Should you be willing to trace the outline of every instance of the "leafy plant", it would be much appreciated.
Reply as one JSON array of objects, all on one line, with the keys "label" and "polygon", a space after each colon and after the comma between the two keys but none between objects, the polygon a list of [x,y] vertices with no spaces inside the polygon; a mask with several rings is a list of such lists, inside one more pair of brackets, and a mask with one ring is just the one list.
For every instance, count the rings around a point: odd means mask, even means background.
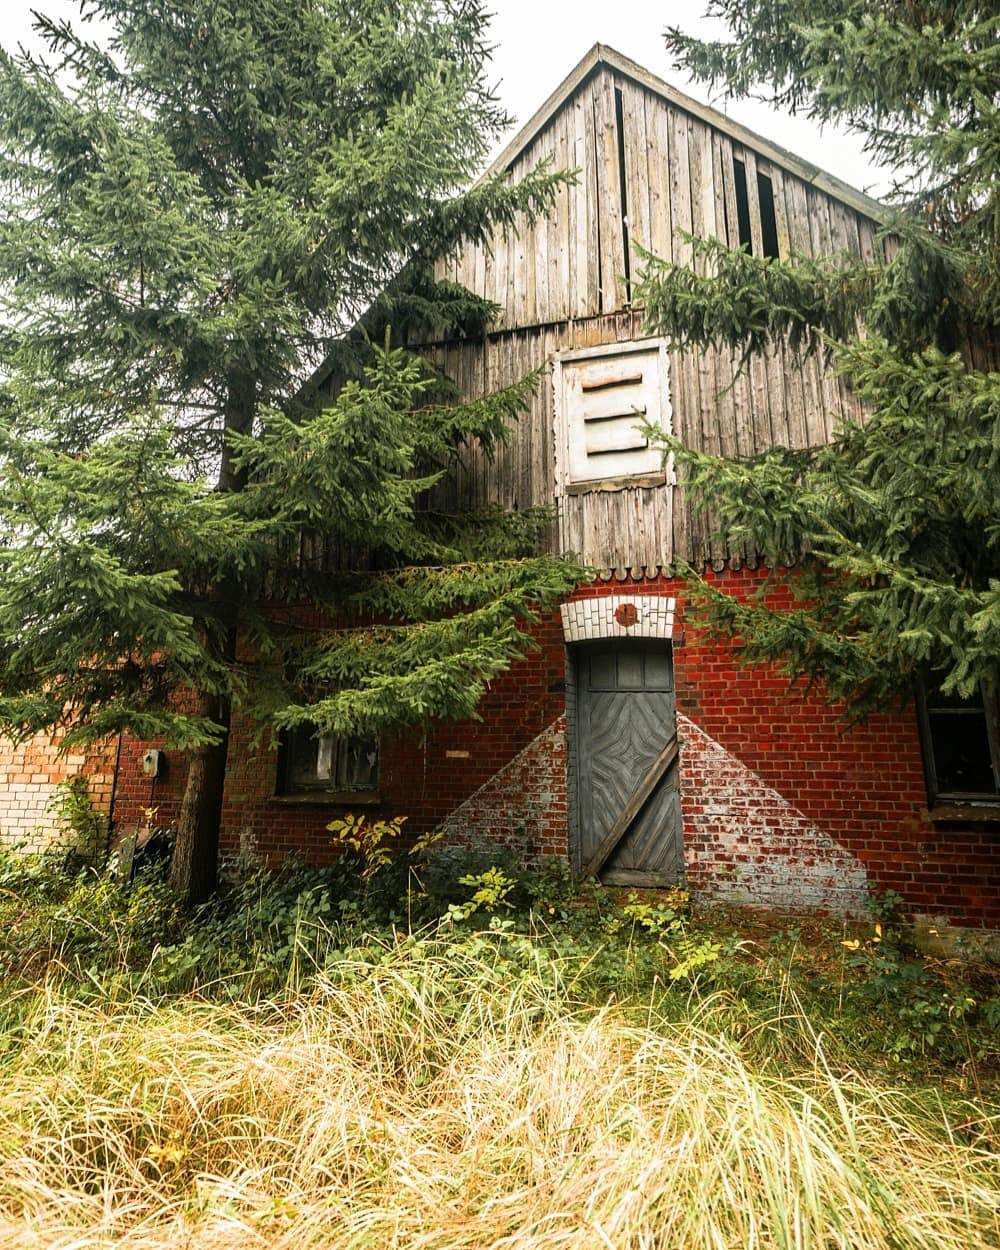
[{"label": "leafy plant", "polygon": [[334,818],[326,827],[334,836],[334,845],[353,851],[359,863],[359,871],[363,880],[369,881],[392,862],[394,850],[398,851],[406,816],[399,816],[388,819],[371,820],[364,814],[348,813],[342,817]]},{"label": "leafy plant", "polygon": [[107,853],[109,832],[107,816],[95,807],[85,776],[75,776],[63,780],[58,784],[50,801],[50,809],[54,813],[62,841],[84,860],[93,861],[99,860]]},{"label": "leafy plant", "polygon": [[459,878],[459,883],[474,891],[465,903],[451,905],[448,914],[452,919],[464,920],[481,911],[491,916],[499,910],[509,910],[512,905],[509,898],[517,883],[494,866],[481,873],[465,875]]},{"label": "leafy plant", "polygon": [[691,897],[688,892],[677,887],[668,891],[665,897],[654,902],[641,901],[635,893],[629,894],[628,901],[622,909],[623,914],[648,933],[659,938],[678,933],[684,930]]}]

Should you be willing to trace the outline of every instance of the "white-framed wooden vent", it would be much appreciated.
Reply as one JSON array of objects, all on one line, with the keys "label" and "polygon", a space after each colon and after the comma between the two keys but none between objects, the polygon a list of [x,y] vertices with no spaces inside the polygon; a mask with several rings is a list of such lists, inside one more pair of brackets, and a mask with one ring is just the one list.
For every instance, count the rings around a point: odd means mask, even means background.
[{"label": "white-framed wooden vent", "polygon": [[672,427],[669,394],[669,360],[665,342],[658,338],[561,351],[554,357],[555,457],[557,492],[575,494],[589,490],[662,485],[668,481],[660,446],[650,441],[642,427],[647,422],[669,433]]}]

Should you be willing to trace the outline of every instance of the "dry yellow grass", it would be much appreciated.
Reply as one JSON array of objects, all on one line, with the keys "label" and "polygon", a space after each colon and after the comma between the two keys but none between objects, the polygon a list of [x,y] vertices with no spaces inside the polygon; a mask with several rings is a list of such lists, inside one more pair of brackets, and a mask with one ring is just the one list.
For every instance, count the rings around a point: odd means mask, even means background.
[{"label": "dry yellow grass", "polygon": [[510,983],[488,957],[458,950],[400,955],[280,1003],[255,1008],[196,1002],[81,1006],[40,987],[30,1027],[0,1072],[0,1244],[8,1249],[117,1247],[123,1250],[304,1250],[395,1247],[432,1250],[646,1248],[660,1250],[826,1249],[973,1250],[1000,1246],[1000,1160],[982,1142],[950,1130],[943,1114],[861,1078],[835,1080],[819,1061],[793,1079],[768,1072],[719,1033],[719,1024],[638,1026],[617,1010],[573,1011],[563,995],[530,977]]}]

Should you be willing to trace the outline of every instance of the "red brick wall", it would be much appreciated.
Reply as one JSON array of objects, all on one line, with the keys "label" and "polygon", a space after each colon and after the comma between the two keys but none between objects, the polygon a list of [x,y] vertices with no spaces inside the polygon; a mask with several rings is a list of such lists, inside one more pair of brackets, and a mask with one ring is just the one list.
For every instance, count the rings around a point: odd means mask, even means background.
[{"label": "red brick wall", "polygon": [[[380,791],[384,801],[377,811],[408,816],[407,829],[412,835],[437,827],[458,807],[477,793],[564,713],[565,653],[558,617],[554,615],[535,631],[540,647],[490,686],[477,721],[432,726],[426,734],[417,727],[381,742]],[[318,806],[275,798],[276,753],[252,746],[250,727],[237,714],[234,718],[223,817],[223,844],[225,851],[248,850],[272,860],[292,852],[318,862],[332,857],[331,838],[325,826],[342,807]],[[142,823],[144,808],[156,808],[154,823],[168,825],[177,818],[186,772],[183,757],[168,749],[164,774],[154,785],[141,772],[141,755],[152,743],[129,742],[122,751],[115,815],[119,825]],[[493,839],[530,858],[566,852],[565,783],[561,797],[551,793],[551,787],[538,789],[535,800],[527,795],[516,827],[510,823],[509,810],[495,809],[508,826]],[[535,842],[529,847],[520,826],[526,823]]]},{"label": "red brick wall", "polygon": [[[833,709],[812,698],[804,701],[770,668],[740,669],[731,651],[700,639],[683,621],[684,586],[673,579],[595,583],[578,591],[576,597],[633,592],[676,595],[680,612],[674,635],[677,703],[684,749],[681,766],[687,864],[692,885],[737,900],[774,905],[857,911],[866,879],[876,888],[898,890],[914,913],[939,915],[970,924],[1000,929],[1000,828],[993,826],[935,826],[928,820],[916,716],[912,709],[874,716],[867,724],[847,730]],[[481,722],[433,727],[424,738],[417,729],[382,744],[382,811],[408,815],[414,833],[447,822],[448,835],[459,841],[496,842],[527,858],[568,851],[569,831],[565,760],[565,649],[557,613],[535,631],[541,648],[492,685],[483,702]],[[274,799],[275,759],[272,752],[250,749],[247,727],[236,718],[222,829],[226,850],[249,849],[272,860],[291,851],[319,860],[331,855],[325,826],[337,809],[293,805]],[[119,822],[139,821],[141,807],[156,805],[160,824],[174,819],[184,779],[183,760],[168,752],[168,773],[152,790],[139,765],[144,743],[124,749],[115,812]],[[762,575],[745,569],[715,575],[731,593],[748,594]]]}]

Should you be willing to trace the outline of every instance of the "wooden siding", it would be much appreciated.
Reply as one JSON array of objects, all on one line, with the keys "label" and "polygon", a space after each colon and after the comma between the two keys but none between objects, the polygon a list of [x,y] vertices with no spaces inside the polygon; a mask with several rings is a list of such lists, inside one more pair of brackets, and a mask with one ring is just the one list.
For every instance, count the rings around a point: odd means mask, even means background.
[{"label": "wooden siding", "polygon": [[[787,256],[792,249],[810,256],[841,251],[873,256],[875,224],[836,199],[629,78],[602,66],[586,81],[512,162],[509,175],[516,181],[545,161],[554,169],[577,169],[577,185],[560,189],[554,211],[546,220],[522,225],[515,237],[494,239],[491,247],[470,246],[438,266],[438,276],[454,279],[501,307],[495,328],[524,327],[618,311],[629,303],[622,221],[622,180],[628,214],[629,268],[633,276],[642,266],[640,246],[662,257],[684,264],[692,253],[681,232],[720,237],[738,246],[732,165],[734,158],[746,165],[753,241],[758,254],[762,244],[756,172],[772,178],[780,252]],[[621,180],[615,92],[621,92],[625,177]]]},{"label": "wooden siding", "polygon": [[[501,311],[486,341],[439,344],[427,349],[468,395],[475,396],[550,363],[558,350],[645,337],[641,310],[631,306],[631,284],[643,263],[640,247],[681,264],[692,260],[685,232],[739,244],[733,161],[745,164],[754,252],[763,252],[757,173],[772,180],[779,253],[813,256],[841,251],[871,256],[876,246],[873,221],[628,75],[601,63],[520,151],[509,170],[515,180],[542,162],[579,170],[576,185],[561,189],[552,215],[489,247],[469,246],[437,271],[496,303]],[[557,501],[560,521],[551,541],[609,572],[656,571],[679,559],[738,564],[747,554],[709,546],[710,522],[693,515],[681,492],[672,487],[639,487],[556,497],[551,377],[548,373],[530,410],[517,425],[509,444],[491,464],[473,450],[456,482],[437,501],[452,506],[495,504],[518,508]],[[773,445],[801,447],[829,440],[836,420],[856,418],[860,410],[822,360],[798,360],[787,348],[777,348],[739,373],[729,350],[671,354],[670,392],[675,432],[692,447],[732,455],[746,456]]]}]

